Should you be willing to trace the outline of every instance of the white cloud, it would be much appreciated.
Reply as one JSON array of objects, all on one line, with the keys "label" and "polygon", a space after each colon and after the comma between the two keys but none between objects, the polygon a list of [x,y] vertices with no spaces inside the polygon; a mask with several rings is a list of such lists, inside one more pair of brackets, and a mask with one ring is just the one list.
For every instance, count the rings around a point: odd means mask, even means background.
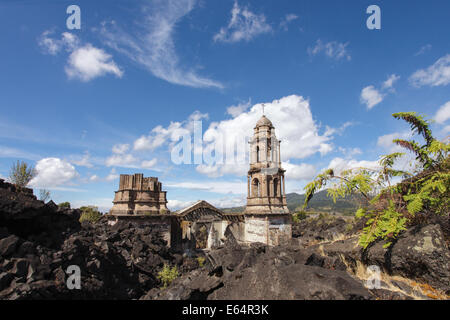
[{"label": "white cloud", "polygon": [[336,60],[345,59],[349,61],[351,60],[351,56],[347,50],[348,43],[340,43],[336,41],[329,42],[327,43],[323,43],[322,40],[318,39],[314,47],[308,47],[308,53],[313,56],[314,56],[320,53],[324,53],[328,57]]},{"label": "white cloud", "polygon": [[280,23],[280,27],[285,31],[289,30],[288,29],[288,25],[293,21],[299,18],[296,14],[292,14],[292,13],[290,14],[286,14],[286,15]]},{"label": "white cloud", "polygon": [[[291,95],[269,103],[265,103],[265,113],[275,126],[278,139],[282,140],[281,147],[281,159],[300,159],[308,157],[316,153],[326,154],[334,148],[329,142],[332,138],[332,129],[320,136],[318,126],[313,119],[308,100],[296,95]],[[204,159],[214,151],[218,161],[212,162],[197,166],[197,171],[212,177],[221,176],[225,174],[244,175],[248,168],[248,139],[253,133],[253,129],[257,121],[261,117],[262,104],[256,104],[248,110],[231,119],[211,123],[203,136],[204,146]]]},{"label": "white cloud", "polygon": [[157,159],[155,158],[151,160],[145,160],[141,162],[141,168],[148,169],[153,169],[157,162]]},{"label": "white cloud", "polygon": [[106,166],[110,166],[108,167],[114,166],[123,167],[134,168],[136,167],[137,159],[131,154],[114,154],[112,155],[106,159]]},{"label": "white cloud", "polygon": [[92,168],[93,166],[93,165],[90,161],[90,155],[88,152],[84,152],[86,153],[81,157],[79,156],[73,157],[75,158],[71,160],[71,162],[78,166],[83,166],[88,168]]},{"label": "white cloud", "polygon": [[62,33],[61,39],[56,39],[49,37],[53,32],[49,31],[45,31],[41,36],[38,43],[44,50],[44,52],[53,55],[58,54],[63,48],[70,53],[65,70],[68,77],[72,79],[78,79],[85,82],[89,81],[97,77],[107,74],[113,74],[120,78],[123,74],[123,72],[116,64],[113,60],[111,55],[107,53],[103,50],[95,47],[88,43],[82,46],[81,42],[77,36],[71,33],[67,32]]},{"label": "white cloud", "polygon": [[173,142],[178,141],[179,137],[193,132],[194,127],[194,121],[198,121],[208,118],[208,114],[203,114],[198,111],[195,111],[189,116],[187,120],[179,122],[171,122],[169,126],[166,128],[160,125],[152,129],[149,135],[143,135],[134,141],[133,148],[136,151],[152,151],[166,144]]},{"label": "white cloud", "polygon": [[52,55],[57,55],[64,47],[68,51],[74,50],[79,44],[79,40],[77,36],[68,32],[61,33],[61,39],[55,39],[50,36],[55,32],[48,30],[43,32],[38,40],[39,46],[43,49],[44,53]]},{"label": "white cloud", "polygon": [[434,119],[438,124],[442,124],[448,120],[449,118],[450,120],[450,100],[440,107],[435,116]]},{"label": "white cloud", "polygon": [[95,182],[99,180],[100,179],[97,175],[93,174],[95,175],[93,175],[88,179],[92,182]]},{"label": "white cloud", "polygon": [[347,157],[353,157],[351,156],[362,154],[362,152],[360,148],[348,148],[338,147],[338,150],[342,153]]},{"label": "white cloud", "polygon": [[381,102],[383,102],[382,101],[384,97],[373,85],[371,85],[362,89],[360,99],[361,103],[366,104],[368,109],[370,109]]},{"label": "white cloud", "polygon": [[282,166],[286,171],[285,175],[290,179],[295,180],[308,180],[312,179],[315,175],[316,171],[316,169],[313,165],[309,164],[302,163],[301,165],[291,163],[288,161],[282,163]]},{"label": "white cloud", "polygon": [[244,112],[250,107],[251,103],[250,98],[249,101],[244,103],[239,103],[238,105],[234,105],[227,108],[227,114],[232,115],[230,116],[235,117],[239,115]]},{"label": "white cloud", "polygon": [[116,169],[114,168],[112,168],[111,171],[105,179],[107,181],[111,181],[115,180],[119,178],[119,176],[116,172]]},{"label": "white cloud", "polygon": [[35,167],[38,174],[30,182],[30,186],[37,188],[50,188],[60,186],[68,183],[75,178],[79,176],[73,165],[66,161],[58,158],[45,158],[38,161]]},{"label": "white cloud", "polygon": [[385,97],[390,93],[395,92],[393,86],[397,80],[401,77],[395,74],[391,74],[382,84],[381,89],[377,89],[372,85],[366,87],[362,89],[360,97],[360,102],[366,105],[369,110],[378,104],[382,102]]},{"label": "white cloud", "polygon": [[100,32],[104,39],[106,45],[123,54],[152,73],[156,77],[174,84],[200,88],[205,87],[212,87],[223,88],[222,84],[209,78],[198,75],[196,71],[191,68],[186,68],[181,65],[179,57],[175,49],[174,35],[177,25],[194,7],[196,1],[192,0],[170,0],[157,2],[150,8],[146,7],[143,9],[144,15],[138,19],[136,24],[141,29],[131,32],[127,32],[120,28],[115,21],[107,23],[103,23]]},{"label": "white cloud", "polygon": [[129,150],[130,145],[128,144],[117,144],[113,146],[112,151],[114,153],[119,154],[123,154]]},{"label": "white cloud", "polygon": [[112,59],[111,55],[107,54],[104,50],[96,48],[89,44],[85,45],[85,46],[78,48],[71,53],[68,60],[68,64],[65,69],[67,76],[72,79],[78,79],[85,82],[89,81],[95,78],[109,73],[115,75],[120,78],[123,74],[123,72]]},{"label": "white cloud", "polygon": [[377,141],[377,146],[381,147],[390,153],[397,152],[403,152],[406,150],[394,143],[393,142],[394,139],[402,139],[407,140],[411,138],[412,136],[411,131],[404,131],[402,132],[396,132],[384,135],[379,137]]},{"label": "white cloud", "polygon": [[378,161],[367,161],[365,160],[359,161],[352,159],[344,159],[339,157],[335,157],[337,158],[332,159],[329,164],[327,168],[331,168],[333,169],[335,174],[339,175],[342,171],[351,169],[362,168],[376,169],[380,168]]},{"label": "white cloud", "polygon": [[394,83],[399,79],[400,79],[400,76],[393,74],[389,76],[387,80],[383,83],[382,87],[385,89],[387,89],[392,88]]},{"label": "white cloud", "polygon": [[196,202],[194,201],[190,201],[172,200],[168,200],[167,207],[170,209],[168,210],[174,211],[187,207]]},{"label": "white cloud", "polygon": [[272,27],[266,22],[266,18],[264,14],[256,14],[252,12],[246,7],[240,7],[237,1],[235,1],[231,12],[231,18],[227,26],[228,27],[222,27],[218,33],[214,35],[213,40],[216,41],[234,43],[232,42],[249,41],[255,37],[262,34],[267,33],[272,31]]},{"label": "white cloud", "polygon": [[439,59],[432,65],[425,69],[421,69],[412,74],[409,80],[412,85],[416,87],[419,87],[427,85],[430,86],[444,86],[450,84],[450,54],[447,54]]}]

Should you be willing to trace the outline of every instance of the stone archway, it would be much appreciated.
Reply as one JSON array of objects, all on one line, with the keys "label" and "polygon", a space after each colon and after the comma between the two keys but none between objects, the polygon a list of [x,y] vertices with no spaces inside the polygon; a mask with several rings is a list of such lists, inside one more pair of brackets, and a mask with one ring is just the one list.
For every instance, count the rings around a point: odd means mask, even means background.
[{"label": "stone archway", "polygon": [[260,197],[260,183],[258,179],[256,178],[255,177],[252,181],[252,186],[251,190],[252,194],[252,197]]}]

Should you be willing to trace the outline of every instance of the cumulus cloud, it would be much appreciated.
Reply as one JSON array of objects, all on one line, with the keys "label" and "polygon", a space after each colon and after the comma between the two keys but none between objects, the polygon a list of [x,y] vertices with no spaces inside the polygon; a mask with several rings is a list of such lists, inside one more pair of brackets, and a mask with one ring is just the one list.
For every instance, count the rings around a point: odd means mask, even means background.
[{"label": "cumulus cloud", "polygon": [[450,120],[450,100],[443,105],[441,106],[434,117],[434,119],[438,124],[442,124],[446,122],[449,118]]},{"label": "cumulus cloud", "polygon": [[394,143],[393,142],[394,139],[402,139],[407,140],[413,137],[411,131],[404,131],[402,132],[396,132],[388,134],[378,137],[377,141],[377,145],[385,150],[390,153],[397,152],[403,152],[406,150]]},{"label": "cumulus cloud", "polygon": [[38,161],[35,167],[37,174],[31,181],[29,185],[35,188],[47,188],[49,189],[70,183],[73,179],[79,176],[79,175],[74,166],[65,160],[57,158],[45,158]]},{"label": "cumulus cloud", "polygon": [[123,54],[136,63],[142,66],[150,72],[156,77],[173,84],[181,85],[199,88],[208,87],[224,88],[220,82],[199,75],[196,70],[182,66],[178,55],[175,48],[174,34],[178,23],[187,15],[191,12],[195,5],[196,1],[192,0],[169,0],[154,3],[149,7],[144,7],[143,14],[138,20],[138,24],[139,28],[130,32],[123,30],[115,21],[109,22],[104,22],[99,30],[106,45],[120,53]]},{"label": "cumulus cloud", "polygon": [[239,105],[234,105],[227,108],[227,114],[231,115],[232,117],[236,117],[247,110],[250,106],[251,105],[251,101],[249,100],[248,102],[242,103],[237,104]]},{"label": "cumulus cloud", "polygon": [[186,201],[176,200],[172,199],[171,201],[169,198],[167,205],[168,209],[172,211],[175,211],[189,206],[196,202],[194,201]]},{"label": "cumulus cloud", "polygon": [[335,41],[325,43],[321,41],[323,40],[318,39],[314,47],[308,47],[307,51],[308,51],[309,55],[314,56],[321,53],[325,54],[328,57],[337,60],[346,59],[344,60],[351,61],[351,56],[347,50],[348,43],[342,43]]},{"label": "cumulus cloud", "polygon": [[282,163],[282,166],[286,171],[285,175],[291,180],[308,180],[312,179],[315,175],[316,173],[316,169],[314,165],[304,163],[300,164],[295,164],[291,163],[288,161]]},{"label": "cumulus cloud", "polygon": [[[212,177],[221,176],[227,174],[244,175],[248,167],[248,140],[253,133],[253,128],[262,114],[262,104],[256,104],[248,110],[231,119],[211,123],[203,136],[204,148],[203,153],[204,159],[213,159],[205,164],[197,166],[197,171]],[[265,112],[276,128],[277,138],[281,140],[281,159],[302,159],[317,153],[324,155],[330,152],[334,148],[330,142],[332,130],[328,130],[329,133],[319,134],[319,128],[312,116],[309,101],[300,96],[292,95],[264,104]]]},{"label": "cumulus cloud", "polygon": [[332,168],[337,175],[346,170],[359,168],[378,169],[380,168],[378,161],[370,161],[364,160],[360,161],[353,159],[346,159],[338,157],[337,157],[333,159],[332,159],[329,164],[327,168]]},{"label": "cumulus cloud", "polygon": [[394,83],[401,77],[395,74],[391,74],[382,84],[381,89],[377,89],[372,85],[366,87],[362,89],[360,97],[360,102],[366,105],[369,110],[378,104],[381,103],[388,93],[396,92],[393,88]]},{"label": "cumulus cloud", "polygon": [[71,33],[67,32],[62,33],[61,39],[57,39],[50,36],[53,32],[49,31],[45,31],[41,36],[38,43],[45,53],[56,55],[63,49],[70,53],[67,63],[65,67],[65,71],[69,79],[78,79],[84,82],[86,82],[98,77],[108,74],[112,74],[120,78],[123,74],[123,72],[113,60],[111,55],[107,53],[102,49],[97,48],[88,43],[82,46],[81,42],[77,36]]},{"label": "cumulus cloud", "polygon": [[416,87],[429,86],[444,86],[450,84],[450,54],[446,54],[446,55],[437,60],[434,64],[425,69],[418,70],[410,76],[409,80],[412,85]]},{"label": "cumulus cloud", "polygon": [[237,1],[235,1],[231,12],[231,19],[226,27],[222,27],[218,33],[214,35],[213,40],[215,41],[232,43],[242,41],[249,41],[255,37],[262,34],[267,33],[272,31],[272,27],[266,22],[266,18],[264,14],[256,14],[252,12],[246,7],[240,7]]},{"label": "cumulus cloud", "polygon": [[373,85],[371,85],[362,89],[361,93],[360,100],[362,104],[366,104],[368,109],[370,109],[381,102],[383,102],[382,101],[384,97]]},{"label": "cumulus cloud", "polygon": [[109,73],[121,78],[123,74],[123,72],[112,59],[112,56],[108,54],[103,50],[95,47],[89,44],[85,45],[85,46],[78,48],[71,53],[68,60],[68,63],[65,69],[67,76],[71,79],[77,79],[86,82]]}]

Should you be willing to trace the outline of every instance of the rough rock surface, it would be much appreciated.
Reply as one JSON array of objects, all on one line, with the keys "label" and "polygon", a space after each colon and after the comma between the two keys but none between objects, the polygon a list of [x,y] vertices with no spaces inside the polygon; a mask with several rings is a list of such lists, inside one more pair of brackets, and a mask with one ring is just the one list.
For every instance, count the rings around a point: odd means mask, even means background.
[{"label": "rough rock surface", "polygon": [[[165,241],[157,236],[149,226],[121,222],[111,227],[103,218],[97,224],[79,223],[80,211],[60,208],[51,202],[47,204],[37,200],[29,189],[18,191],[14,187],[0,179],[0,299],[372,299],[376,298],[387,299],[434,298],[433,294],[421,295],[406,283],[392,281],[401,291],[386,288],[367,290],[358,275],[360,266],[377,265],[387,274],[414,280],[449,294],[450,282],[448,239],[448,223],[433,223],[413,228],[403,233],[390,249],[382,249],[382,243],[376,243],[365,251],[357,246],[357,237],[351,235],[361,227],[342,220],[304,221],[294,227],[295,238],[291,245],[274,247],[257,244],[247,246],[239,245],[229,230],[225,233],[227,240],[225,246],[206,252],[204,267],[200,267],[195,257],[175,252],[167,248]],[[156,276],[165,264],[176,265],[181,274],[168,288],[161,290],[161,282]],[[81,273],[81,290],[68,290],[66,283],[68,277],[67,268],[72,265],[80,266]],[[335,241],[343,235],[345,239]]]},{"label": "rough rock surface", "polygon": [[367,266],[374,265],[378,266],[385,272],[390,275],[397,275],[423,283],[429,284],[431,286],[444,292],[448,295],[450,294],[450,254],[440,224],[431,224],[412,228],[401,234],[398,239],[390,248],[383,248],[384,242],[379,241],[363,251],[357,244],[358,241],[357,236],[344,240],[312,246],[327,256],[336,257],[340,257],[355,271],[359,261]]},{"label": "rough rock surface", "polygon": [[[79,210],[60,209],[52,203],[46,204],[36,199],[31,192],[26,189],[19,192],[10,184],[0,181],[0,299],[137,299],[155,286],[160,286],[160,282],[155,276],[165,263],[179,265],[180,270],[188,271],[192,270],[192,263],[184,267],[183,263],[190,260],[169,251],[164,240],[155,236],[150,227],[121,223],[111,227],[104,220],[94,225],[78,222],[80,214]],[[78,265],[81,271],[81,290],[68,290],[66,283],[69,275],[66,271],[69,265]]]}]

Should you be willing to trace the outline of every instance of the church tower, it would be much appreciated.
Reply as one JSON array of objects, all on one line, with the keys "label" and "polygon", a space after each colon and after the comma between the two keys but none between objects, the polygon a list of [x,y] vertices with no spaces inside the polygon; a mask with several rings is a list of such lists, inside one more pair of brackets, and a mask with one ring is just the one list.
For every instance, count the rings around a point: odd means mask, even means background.
[{"label": "church tower", "polygon": [[245,242],[260,242],[270,245],[277,245],[289,242],[292,235],[291,220],[291,216],[287,207],[285,188],[285,171],[281,166],[281,156],[280,143],[275,134],[275,129],[271,121],[264,114],[257,122],[254,130],[254,134],[252,138],[249,142],[250,146],[250,167],[248,173],[248,188],[247,204],[244,212],[245,220]]},{"label": "church tower", "polygon": [[285,171],[281,166],[280,140],[278,140],[275,134],[275,128],[271,122],[264,114],[255,125],[253,138],[249,141],[250,147],[250,168],[248,172],[248,188],[247,204],[245,213],[282,214],[289,214],[286,201],[284,175]]}]

